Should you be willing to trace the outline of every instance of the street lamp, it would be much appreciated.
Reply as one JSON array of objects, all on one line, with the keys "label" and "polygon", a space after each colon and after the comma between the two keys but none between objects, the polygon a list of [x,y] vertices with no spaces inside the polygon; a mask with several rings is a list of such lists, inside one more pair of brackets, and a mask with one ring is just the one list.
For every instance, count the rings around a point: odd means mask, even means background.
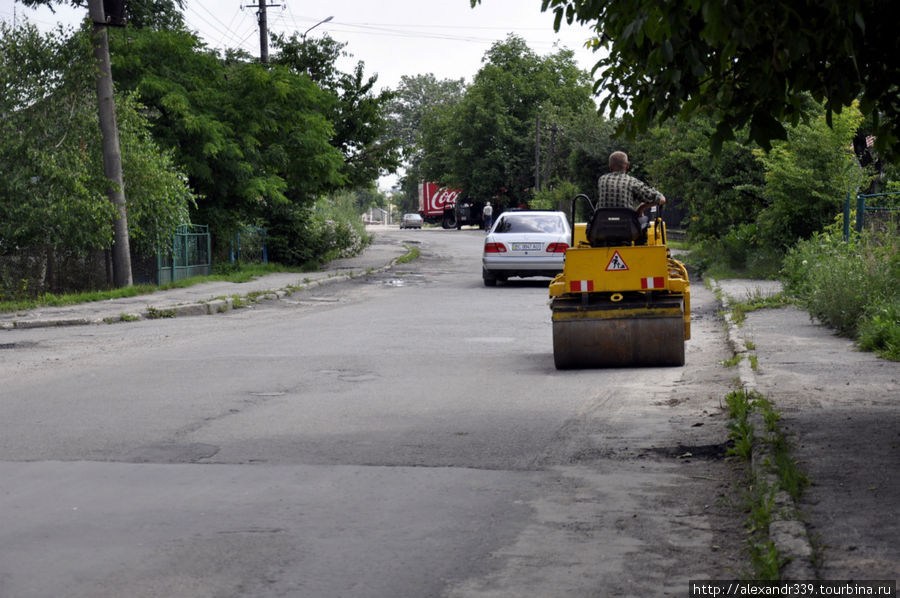
[{"label": "street lamp", "polygon": [[302,38],[305,40],[306,37],[309,32],[310,31],[316,27],[324,23],[326,23],[332,20],[334,16],[329,16],[321,21],[320,21],[309,28],[302,34]]}]

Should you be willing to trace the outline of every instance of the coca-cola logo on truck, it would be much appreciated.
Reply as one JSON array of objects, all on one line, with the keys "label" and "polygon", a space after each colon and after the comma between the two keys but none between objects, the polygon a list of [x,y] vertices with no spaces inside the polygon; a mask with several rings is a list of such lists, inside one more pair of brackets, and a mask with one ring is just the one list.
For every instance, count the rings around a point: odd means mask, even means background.
[{"label": "coca-cola logo on truck", "polygon": [[446,207],[451,208],[455,206],[455,203],[461,191],[457,189],[442,187],[435,183],[420,183],[420,210],[429,215],[441,215]]}]

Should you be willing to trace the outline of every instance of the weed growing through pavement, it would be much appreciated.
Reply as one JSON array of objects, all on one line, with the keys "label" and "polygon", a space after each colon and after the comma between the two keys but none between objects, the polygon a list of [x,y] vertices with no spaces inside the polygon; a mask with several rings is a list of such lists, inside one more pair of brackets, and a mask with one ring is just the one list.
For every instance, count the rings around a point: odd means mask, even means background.
[{"label": "weed growing through pavement", "polygon": [[732,441],[732,445],[727,451],[728,455],[737,457],[746,462],[751,458],[754,439],[754,432],[752,424],[748,421],[751,405],[743,391],[733,391],[724,397],[728,408],[730,421],[727,426],[730,433],[729,435]]},{"label": "weed growing through pavement", "polygon": [[141,319],[139,315],[123,313],[116,317],[108,317],[103,319],[104,323],[111,324],[121,322],[130,322],[137,321]]},{"label": "weed growing through pavement", "polygon": [[[769,527],[773,517],[775,493],[781,490],[786,491],[796,502],[810,482],[790,454],[790,444],[778,425],[781,417],[770,400],[759,393],[741,388],[726,395],[725,402],[729,418],[728,428],[731,445],[727,454],[748,464],[752,458],[754,442],[765,442],[771,454],[762,463],[773,475],[774,485],[770,487],[765,477],[751,470],[749,488],[746,497],[746,508],[748,515],[745,525],[749,533],[748,547],[755,578],[763,580],[778,579],[782,562],[773,543],[768,539]],[[749,416],[755,412],[762,416],[767,434],[758,437]]]},{"label": "weed growing through pavement", "polygon": [[747,313],[761,309],[783,307],[793,302],[782,293],[764,296],[760,293],[756,293],[749,297],[747,301],[741,301],[730,303],[732,321],[740,327],[746,319]]},{"label": "weed growing through pavement", "polygon": [[776,546],[771,540],[766,540],[761,542],[751,542],[750,547],[750,554],[751,560],[755,573],[754,578],[758,580],[775,581],[780,580],[780,569],[784,561],[779,557]]},{"label": "weed growing through pavement", "polygon": [[743,356],[739,354],[735,354],[732,358],[723,361],[722,364],[728,368],[737,366],[740,361],[742,360]]},{"label": "weed growing through pavement", "polygon": [[417,259],[420,255],[420,250],[416,247],[406,245],[407,253],[396,260],[396,264],[403,264],[408,263]]}]

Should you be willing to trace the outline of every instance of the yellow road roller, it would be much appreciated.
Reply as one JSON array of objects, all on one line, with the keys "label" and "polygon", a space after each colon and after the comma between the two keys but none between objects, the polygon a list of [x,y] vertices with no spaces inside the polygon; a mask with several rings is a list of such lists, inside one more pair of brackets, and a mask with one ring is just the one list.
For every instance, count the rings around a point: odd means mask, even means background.
[{"label": "yellow road roller", "polygon": [[665,226],[661,218],[645,216],[630,208],[594,208],[587,196],[578,194],[572,201],[571,215],[575,215],[579,200],[587,201],[591,215],[585,223],[572,224],[572,243],[566,252],[563,272],[554,278],[549,287],[550,305],[552,316],[554,360],[557,369],[639,366],[683,366],[685,359],[685,341],[690,338],[690,288],[688,275],[684,265],[672,257],[667,245]]}]

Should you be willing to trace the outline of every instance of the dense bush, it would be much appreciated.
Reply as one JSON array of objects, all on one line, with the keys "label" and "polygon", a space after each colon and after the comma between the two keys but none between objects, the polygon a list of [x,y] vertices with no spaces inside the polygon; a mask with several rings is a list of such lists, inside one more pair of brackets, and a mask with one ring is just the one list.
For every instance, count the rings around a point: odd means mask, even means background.
[{"label": "dense bush", "polygon": [[550,188],[535,192],[533,198],[529,203],[529,207],[533,209],[562,210],[567,211],[571,208],[572,199],[581,192],[574,183],[566,181],[561,181],[554,185]]},{"label": "dense bush", "polygon": [[[363,250],[371,239],[367,236],[353,192],[347,192],[332,196],[320,198],[310,209],[291,208],[277,219],[275,225],[268,229],[268,246],[271,260],[286,265],[313,267],[337,258],[354,256]],[[302,244],[295,243],[297,238],[305,239]]]},{"label": "dense bush", "polygon": [[869,351],[874,351],[886,358],[900,362],[900,301],[895,300],[892,302],[884,305],[877,309],[869,310],[869,315],[860,323],[858,338],[860,348]]},{"label": "dense bush", "polygon": [[858,339],[862,348],[875,351],[887,358],[900,359],[900,245],[895,235],[864,233],[845,243],[836,225],[799,243],[787,253],[783,267],[783,276],[786,291],[797,298],[811,314],[843,335]]}]

